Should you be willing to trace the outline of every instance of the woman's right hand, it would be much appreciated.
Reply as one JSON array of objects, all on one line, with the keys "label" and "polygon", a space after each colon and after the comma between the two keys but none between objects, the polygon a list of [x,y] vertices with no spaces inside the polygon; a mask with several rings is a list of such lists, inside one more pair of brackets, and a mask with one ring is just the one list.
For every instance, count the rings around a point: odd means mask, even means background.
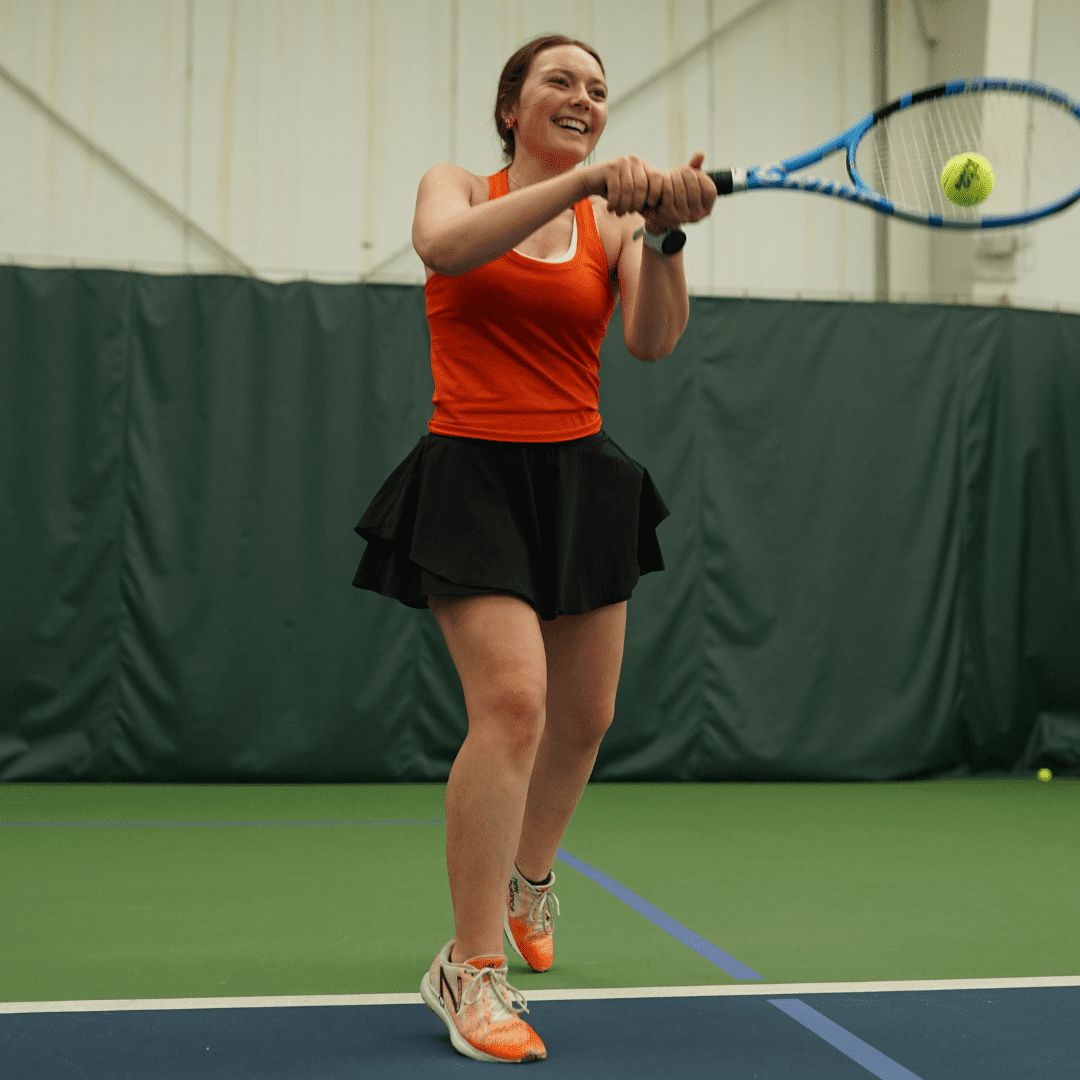
[{"label": "woman's right hand", "polygon": [[660,203],[663,195],[664,173],[644,160],[632,155],[628,155],[596,164],[583,170],[586,195],[599,195],[607,199],[609,210],[619,216],[632,211],[640,212],[647,207],[652,208]]}]

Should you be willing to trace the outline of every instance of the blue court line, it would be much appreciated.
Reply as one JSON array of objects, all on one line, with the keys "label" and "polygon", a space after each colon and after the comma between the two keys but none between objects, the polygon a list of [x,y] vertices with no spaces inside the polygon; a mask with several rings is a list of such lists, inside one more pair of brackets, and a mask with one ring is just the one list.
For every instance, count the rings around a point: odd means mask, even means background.
[{"label": "blue court line", "polygon": [[921,1080],[918,1076],[891,1059],[798,999],[766,999],[772,1004],[814,1033],[881,1080]]},{"label": "blue court line", "polygon": [[641,915],[718,967],[734,978],[740,980],[765,980],[762,975],[644,900],[614,879],[579,859],[561,847],[557,853],[559,859],[578,871],[611,893]]}]

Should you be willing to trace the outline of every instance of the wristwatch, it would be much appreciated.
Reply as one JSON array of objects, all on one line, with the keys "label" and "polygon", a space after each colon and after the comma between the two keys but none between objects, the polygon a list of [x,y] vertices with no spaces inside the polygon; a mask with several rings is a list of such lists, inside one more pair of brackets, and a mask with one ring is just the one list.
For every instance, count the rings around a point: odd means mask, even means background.
[{"label": "wristwatch", "polygon": [[642,236],[646,245],[664,255],[673,255],[681,250],[686,240],[686,235],[680,228],[675,228],[658,235],[651,234],[642,226],[632,235],[635,240]]}]

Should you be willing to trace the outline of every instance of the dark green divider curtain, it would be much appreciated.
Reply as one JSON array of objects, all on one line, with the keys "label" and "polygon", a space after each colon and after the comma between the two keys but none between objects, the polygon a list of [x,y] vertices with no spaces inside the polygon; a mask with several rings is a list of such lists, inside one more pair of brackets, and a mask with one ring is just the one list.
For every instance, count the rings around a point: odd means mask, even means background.
[{"label": "dark green divider curtain", "polygon": [[[873,780],[1080,769],[1080,316],[1012,310],[693,298],[689,327],[673,355],[651,366],[626,354],[617,313],[603,349],[601,408],[607,433],[650,470],[673,514],[658,530],[668,570],[641,579],[631,604],[616,720],[601,749],[594,780]],[[433,616],[350,586],[365,543],[351,530],[382,481],[426,432],[432,393],[423,291],[417,287],[266,283],[239,278],[0,267],[0,779],[64,781],[444,781],[468,726],[460,684]]]}]

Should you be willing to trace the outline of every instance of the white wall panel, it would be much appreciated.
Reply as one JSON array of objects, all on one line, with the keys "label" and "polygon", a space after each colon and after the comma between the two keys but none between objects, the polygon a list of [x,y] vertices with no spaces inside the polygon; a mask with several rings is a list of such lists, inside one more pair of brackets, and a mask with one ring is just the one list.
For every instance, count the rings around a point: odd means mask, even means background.
[{"label": "white wall panel", "polygon": [[[1080,310],[1080,204],[1075,204],[1072,208],[1026,229],[1028,245],[1018,258],[1017,279],[1004,291],[1013,304],[1046,306]],[[1080,100],[1080,4],[1072,0],[1035,0],[1034,78],[1059,88]],[[993,300],[996,294],[991,290],[986,299]]]},{"label": "white wall panel", "polygon": [[[236,272],[242,262],[267,279],[423,281],[423,268],[409,241],[417,186],[427,168],[447,160],[485,176],[503,166],[492,116],[498,75],[509,55],[531,36],[556,31],[589,40],[604,58],[613,110],[595,159],[633,153],[667,169],[703,150],[707,168],[767,163],[817,145],[871,109],[872,0],[0,0],[0,63],[121,165],[112,169],[0,77],[0,258],[49,265],[104,265],[152,270]],[[815,196],[776,192],[722,198],[709,221],[690,226],[685,259],[691,291],[729,294],[867,297],[873,293],[875,217],[870,211]],[[980,67],[987,0],[887,0],[889,91],[893,95]],[[971,295],[974,253],[970,238],[932,237],[923,228],[890,222],[890,264],[894,296]],[[1010,291],[1014,299],[1080,307],[1080,210],[1031,229],[1030,257]],[[1036,0],[1035,76],[1077,94],[1080,6],[1070,0]],[[618,99],[716,32],[715,42],[622,104]],[[813,171],[845,180],[843,161],[838,159]]]},{"label": "white wall panel", "polygon": [[[988,0],[935,0],[925,8],[936,43],[931,51],[931,83],[935,84],[957,78],[971,78],[983,76]],[[930,238],[932,294],[943,299],[969,300],[972,293],[976,237],[968,233],[955,230],[932,231]]]},{"label": "white wall panel", "polygon": [[[172,201],[181,201],[183,176],[184,0],[164,0],[150,4],[130,0],[90,3],[55,2],[50,4],[22,0],[0,4],[0,61],[74,123]],[[118,265],[179,258],[181,231],[5,84],[0,84],[0,169],[0,253],[31,254],[63,262],[93,259]]]},{"label": "white wall panel", "polygon": [[[887,65],[888,97],[890,101],[908,92],[931,85],[931,50],[923,32],[914,0],[889,0],[887,26]],[[889,239],[889,289],[891,299],[924,298],[931,290],[931,232],[926,227],[891,218],[888,223]]]},{"label": "white wall panel", "polygon": [[389,169],[391,144],[403,152],[393,171],[408,169],[417,142],[405,133],[431,130],[419,96],[403,88],[405,72],[393,70],[401,54],[414,46],[400,6],[389,3],[295,2],[256,0],[200,0],[195,6],[192,184],[192,213],[226,244],[271,278],[305,275],[358,278],[367,261],[398,239],[401,216],[400,182]]},{"label": "white wall panel", "polygon": [[[719,42],[716,60],[718,70],[716,136],[721,164],[767,164],[812,148],[861,118],[870,108],[870,14],[867,5],[825,0],[810,5],[799,0],[776,0]],[[819,197],[781,191],[734,195],[718,202],[709,227],[718,229],[717,291],[756,295],[841,295],[872,290],[873,242],[872,214],[864,210]],[[838,157],[813,168],[815,174],[847,181],[843,159]]]}]

